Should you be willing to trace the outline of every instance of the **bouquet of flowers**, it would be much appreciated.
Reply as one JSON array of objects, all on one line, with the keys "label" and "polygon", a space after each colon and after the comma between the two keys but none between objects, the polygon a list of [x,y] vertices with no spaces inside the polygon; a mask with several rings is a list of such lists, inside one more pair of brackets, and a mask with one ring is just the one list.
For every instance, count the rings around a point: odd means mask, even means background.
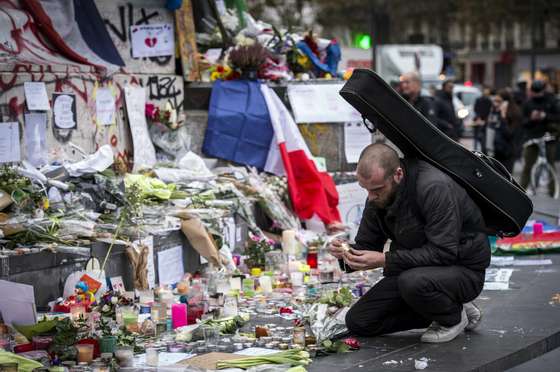
[{"label": "bouquet of flowers", "polygon": [[145,114],[147,118],[152,125],[156,125],[165,130],[175,130],[179,128],[180,124],[178,118],[177,110],[173,108],[169,102],[167,102],[163,110],[151,103],[147,103],[145,106]]},{"label": "bouquet of flowers", "polygon": [[247,241],[245,251],[246,258],[245,261],[248,268],[260,268],[264,269],[265,265],[265,253],[270,251],[274,249],[274,241],[263,236],[256,235],[250,232],[249,233],[250,239]]}]

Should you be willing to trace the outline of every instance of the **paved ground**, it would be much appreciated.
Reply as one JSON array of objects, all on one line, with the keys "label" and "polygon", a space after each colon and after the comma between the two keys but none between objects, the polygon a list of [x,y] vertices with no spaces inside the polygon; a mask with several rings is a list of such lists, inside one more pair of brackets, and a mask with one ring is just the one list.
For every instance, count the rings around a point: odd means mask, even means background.
[{"label": "paved ground", "polygon": [[484,320],[479,330],[461,335],[453,341],[445,344],[423,344],[419,342],[420,331],[404,332],[386,336],[360,339],[362,343],[362,349],[356,352],[319,358],[310,366],[309,371],[333,372],[338,371],[414,371],[414,359],[428,358],[428,371],[503,371],[532,359],[560,346],[560,304],[550,303],[553,296],[560,291],[560,255],[537,256],[524,256],[523,259],[552,258],[553,265],[515,267],[510,283],[510,291],[483,291],[477,302],[484,311]]},{"label": "paved ground", "polygon": [[[309,371],[331,372],[338,371],[415,371],[414,359],[429,358],[427,371],[502,371],[510,369],[514,372],[560,370],[560,339],[560,301],[552,300],[553,296],[560,292],[560,255],[536,255],[518,257],[518,259],[535,259],[550,258],[554,264],[537,266],[515,266],[510,282],[510,290],[500,291],[483,291],[477,302],[484,311],[484,321],[477,331],[463,334],[453,341],[445,344],[423,344],[419,342],[421,331],[413,331],[372,338],[361,338],[362,349],[352,353],[317,358],[315,362],[310,366]],[[533,217],[545,219],[552,223],[557,223],[560,209],[560,202],[544,198],[536,198],[534,202],[536,212]]]}]

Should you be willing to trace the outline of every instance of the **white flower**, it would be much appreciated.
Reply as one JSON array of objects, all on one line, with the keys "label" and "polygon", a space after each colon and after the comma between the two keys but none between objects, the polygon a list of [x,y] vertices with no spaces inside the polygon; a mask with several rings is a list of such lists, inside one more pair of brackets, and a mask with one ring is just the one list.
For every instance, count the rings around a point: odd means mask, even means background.
[{"label": "white flower", "polygon": [[102,307],[102,311],[104,312],[108,312],[110,309],[110,307],[106,304]]},{"label": "white flower", "polygon": [[111,303],[116,305],[118,302],[118,298],[116,296],[112,296],[111,299]]}]

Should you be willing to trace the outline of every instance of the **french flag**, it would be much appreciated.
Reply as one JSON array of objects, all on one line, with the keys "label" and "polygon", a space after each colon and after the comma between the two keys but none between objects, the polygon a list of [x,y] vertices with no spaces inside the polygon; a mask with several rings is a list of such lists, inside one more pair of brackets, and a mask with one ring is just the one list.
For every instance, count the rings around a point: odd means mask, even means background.
[{"label": "french flag", "polygon": [[276,93],[265,84],[261,84],[260,88],[267,105],[274,134],[264,169],[266,171],[278,175],[287,177],[289,194],[295,211],[299,218],[305,220],[310,219],[315,215],[320,218],[326,226],[341,222],[340,214],[338,210],[338,194],[332,178],[325,172],[320,172],[313,161],[311,153],[290,113]]}]

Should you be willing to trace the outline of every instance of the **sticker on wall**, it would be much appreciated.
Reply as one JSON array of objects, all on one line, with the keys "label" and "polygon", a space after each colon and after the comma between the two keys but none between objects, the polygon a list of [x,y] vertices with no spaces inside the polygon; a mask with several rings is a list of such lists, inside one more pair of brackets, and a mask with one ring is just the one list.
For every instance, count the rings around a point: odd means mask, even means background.
[{"label": "sticker on wall", "polygon": [[133,25],[130,30],[131,34],[132,52],[133,58],[152,57],[174,55],[175,50],[174,39],[174,30],[172,24],[151,24],[147,25]]},{"label": "sticker on wall", "polygon": [[77,125],[76,99],[75,95],[71,93],[66,93],[56,92],[52,94],[53,108],[53,121],[55,128],[62,129],[75,129]]}]

